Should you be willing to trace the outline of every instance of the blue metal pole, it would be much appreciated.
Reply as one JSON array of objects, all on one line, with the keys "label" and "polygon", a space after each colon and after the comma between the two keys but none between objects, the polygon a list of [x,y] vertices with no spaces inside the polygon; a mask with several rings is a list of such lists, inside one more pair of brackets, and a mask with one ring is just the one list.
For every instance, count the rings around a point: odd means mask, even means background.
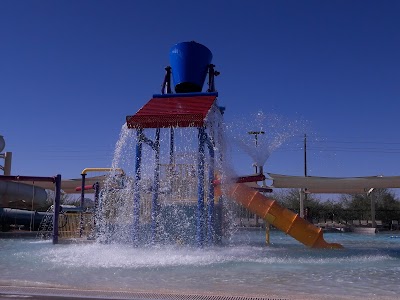
[{"label": "blue metal pole", "polygon": [[174,134],[174,130],[171,126],[170,131],[170,149],[169,156],[170,154],[169,163],[169,164],[170,167],[168,176],[169,175],[170,184],[171,190],[172,188],[173,177],[174,171]]},{"label": "blue metal pole", "polygon": [[208,137],[206,141],[208,146],[210,157],[210,161],[208,169],[208,195],[207,208],[208,212],[207,225],[207,244],[212,245],[214,241],[215,230],[214,225],[215,227],[214,216],[214,188],[213,181],[214,183],[215,160],[215,154],[213,145],[211,141],[210,141]]},{"label": "blue metal pole", "polygon": [[[220,196],[218,200],[217,210],[216,231],[216,242],[218,243],[222,241],[223,229],[224,223],[223,225],[224,219],[223,213],[224,205],[224,200],[223,196]],[[223,168],[224,163],[225,143],[223,132],[222,123],[220,120],[217,125],[218,130],[217,134],[218,146],[219,150],[217,165],[218,163],[219,168]],[[222,116],[223,116],[225,109],[225,107],[219,107],[221,115]]]},{"label": "blue metal pole", "polygon": [[82,178],[81,183],[81,190],[80,207],[81,210],[80,215],[80,220],[79,233],[79,237],[82,237],[84,225],[83,214],[84,201],[85,193],[85,183],[86,173],[82,173],[84,174],[81,174]]},{"label": "blue metal pole", "polygon": [[133,242],[137,246],[139,238],[139,229],[140,207],[140,189],[141,171],[142,149],[142,129],[137,129],[137,141],[136,145],[135,164],[135,177],[133,197],[134,197],[133,202]]},{"label": "blue metal pole", "polygon": [[197,224],[196,239],[198,247],[202,247],[204,240],[204,176],[205,154],[205,129],[202,127],[197,130],[199,131],[198,136],[199,142],[198,165],[198,193],[197,216]]},{"label": "blue metal pole", "polygon": [[96,238],[97,232],[96,224],[96,220],[98,213],[99,200],[100,186],[99,182],[95,182],[94,186],[93,184],[94,190],[94,202],[93,221],[93,234],[92,238]]},{"label": "blue metal pole", "polygon": [[172,127],[170,130],[170,150],[169,154],[170,154],[169,164],[172,165],[174,161],[174,130]]},{"label": "blue metal pole", "polygon": [[215,228],[215,241],[216,243],[220,243],[222,242],[223,218],[223,201],[224,201],[222,196],[219,197],[218,206],[217,204],[215,208],[217,219],[216,217]]},{"label": "blue metal pole", "polygon": [[53,236],[52,243],[54,244],[58,244],[59,233],[59,229],[58,225],[59,221],[60,203],[61,197],[61,176],[59,173],[55,178],[55,195],[54,206],[53,227]]},{"label": "blue metal pole", "polygon": [[159,192],[160,158],[160,128],[157,128],[156,130],[154,146],[155,156],[155,168],[154,172],[153,193],[152,201],[151,224],[151,233],[152,243],[156,242],[158,233],[158,225],[159,207],[158,200]]}]

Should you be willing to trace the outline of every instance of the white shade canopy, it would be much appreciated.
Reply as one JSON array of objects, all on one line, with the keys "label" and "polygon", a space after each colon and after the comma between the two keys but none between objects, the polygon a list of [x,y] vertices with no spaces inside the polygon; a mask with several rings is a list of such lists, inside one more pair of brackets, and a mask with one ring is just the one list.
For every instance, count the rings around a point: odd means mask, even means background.
[{"label": "white shade canopy", "polygon": [[[62,180],[61,185],[61,189],[66,193],[80,193],[80,191],[76,191],[76,187],[81,187],[82,183],[82,179],[80,178],[76,178],[78,179],[72,179]],[[43,182],[21,181],[21,182],[32,185],[40,187],[45,189],[54,190],[54,183],[50,182]],[[101,176],[89,177],[85,179],[85,185],[92,185],[97,182],[101,184],[103,184],[106,178],[105,174]],[[86,194],[95,192],[92,190],[86,190],[85,192]]]},{"label": "white shade canopy", "polygon": [[268,173],[273,182],[271,187],[278,188],[304,188],[309,193],[331,193],[350,194],[367,193],[372,188],[400,188],[400,176],[379,176],[357,177],[335,177],[293,176]]}]

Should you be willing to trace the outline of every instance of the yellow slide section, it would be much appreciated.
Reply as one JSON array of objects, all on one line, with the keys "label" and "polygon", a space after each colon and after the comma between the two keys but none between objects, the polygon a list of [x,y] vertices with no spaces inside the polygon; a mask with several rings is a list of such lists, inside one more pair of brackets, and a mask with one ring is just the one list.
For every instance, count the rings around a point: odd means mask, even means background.
[{"label": "yellow slide section", "polygon": [[285,208],[278,204],[276,200],[270,199],[253,189],[241,183],[237,183],[228,186],[224,185],[224,191],[228,197],[232,198],[239,203],[280,230],[291,236],[308,247],[317,248],[327,248],[334,249],[343,248],[342,244],[332,243],[327,243],[324,239],[322,229],[315,226],[302,218],[290,210]]}]

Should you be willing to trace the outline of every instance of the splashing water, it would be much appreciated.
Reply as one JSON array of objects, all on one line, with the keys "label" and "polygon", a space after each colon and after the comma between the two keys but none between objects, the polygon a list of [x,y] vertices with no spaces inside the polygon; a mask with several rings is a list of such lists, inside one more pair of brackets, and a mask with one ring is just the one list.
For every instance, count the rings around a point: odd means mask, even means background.
[{"label": "splashing water", "polygon": [[242,150],[246,152],[254,161],[257,166],[263,166],[272,153],[274,151],[280,147],[291,138],[304,132],[305,128],[305,122],[298,120],[291,120],[285,117],[275,114],[266,114],[259,110],[257,113],[251,116],[235,121],[235,123],[228,124],[226,127],[229,138]]},{"label": "splashing water", "polygon": [[[151,241],[155,222],[157,223],[157,242],[168,242],[193,244],[196,236],[196,216],[199,185],[198,163],[199,159],[199,132],[197,128],[173,128],[173,134],[170,128],[160,129],[160,147],[159,174],[156,169],[157,164],[153,147],[156,135],[156,129],[144,129],[144,134],[148,142],[143,142],[140,181],[135,183],[135,169],[137,137],[135,130],[129,129],[125,124],[122,128],[116,147],[112,164],[113,169],[121,168],[125,171],[126,177],[122,179],[113,171],[107,179],[105,187],[102,192],[98,216],[99,222],[98,236],[101,242],[117,242],[132,243],[133,232],[140,231],[141,243],[147,244]],[[261,110],[255,115],[225,127],[219,110],[217,105],[210,110],[206,120],[206,132],[215,154],[215,172],[224,180],[235,176],[226,151],[227,132],[233,142],[254,159],[257,166],[263,166],[270,154],[292,137],[304,131],[304,123],[296,120],[292,121],[282,116],[271,114],[264,114]],[[222,213],[228,221],[226,232],[233,230],[234,205],[228,201]],[[139,228],[134,227],[134,207],[135,188],[140,191],[139,205],[140,209]],[[211,175],[207,167],[212,163],[206,142],[205,149],[205,184]],[[204,185],[205,202],[207,202],[207,189]],[[157,196],[157,213],[153,202]],[[159,185],[155,178],[159,176]],[[154,191],[158,191],[156,196]]]},{"label": "splashing water", "polygon": [[[156,153],[153,147],[156,139],[156,129],[144,129],[142,141],[151,141],[142,143],[142,154],[140,176],[140,181],[136,183],[135,164],[136,159],[137,131],[128,128],[124,124],[117,142],[112,165],[114,169],[121,168],[125,171],[126,175],[122,180],[115,171],[110,173],[102,190],[98,216],[98,241],[107,243],[112,242],[133,243],[133,231],[140,230],[140,245],[152,244],[152,233],[154,220],[157,224],[157,243],[179,243],[191,244],[195,243],[196,233],[198,188],[199,184],[198,164],[199,156],[199,132],[197,128],[174,128],[172,133],[171,128],[164,128],[160,130],[160,158],[158,167],[156,161]],[[221,116],[217,107],[213,107],[206,120],[206,130],[209,141],[205,146],[204,182],[207,182],[211,174],[208,168],[211,164],[211,149],[215,154],[215,171],[221,173],[222,167],[221,159],[224,146],[224,141]],[[140,209],[139,228],[134,227],[135,211],[134,200],[137,188],[139,190],[140,198],[139,202]],[[157,213],[154,212],[154,198],[157,190]],[[207,189],[205,186],[205,202],[207,202]],[[159,175],[159,183],[155,180]]]},{"label": "splashing water", "polygon": [[170,246],[134,248],[129,245],[79,244],[68,244],[56,246],[46,241],[7,239],[0,239],[0,248],[2,252],[0,259],[0,286],[51,287],[53,293],[57,293],[57,288],[102,290],[125,291],[165,292],[187,294],[203,294],[259,296],[283,299],[398,299],[398,279],[400,275],[400,239],[391,239],[389,234],[366,235],[330,233],[332,239],[345,245],[345,249],[338,251],[326,251],[305,248],[293,239],[281,232],[271,231],[272,245],[265,247],[265,232],[258,230],[243,230],[236,233],[230,245],[200,249],[180,245]]}]

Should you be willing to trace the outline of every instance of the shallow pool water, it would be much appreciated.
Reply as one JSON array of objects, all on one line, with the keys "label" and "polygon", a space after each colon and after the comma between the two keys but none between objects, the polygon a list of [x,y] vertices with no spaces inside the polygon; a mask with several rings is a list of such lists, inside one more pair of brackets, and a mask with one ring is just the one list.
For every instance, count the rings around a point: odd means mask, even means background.
[{"label": "shallow pool water", "polygon": [[128,291],[153,291],[183,293],[202,293],[259,296],[273,295],[288,298],[303,297],[304,299],[321,296],[347,299],[400,298],[400,237],[393,234],[362,235],[351,233],[328,233],[324,235],[327,242],[337,242],[343,244],[345,248],[341,250],[309,249],[283,233],[276,231],[271,232],[271,246],[265,246],[265,232],[258,230],[240,230],[229,240],[224,241],[224,245],[201,249],[177,245],[136,248],[130,245],[87,243],[82,244],[78,243],[53,245],[49,241],[14,239],[0,239],[0,285],[47,287]]}]

